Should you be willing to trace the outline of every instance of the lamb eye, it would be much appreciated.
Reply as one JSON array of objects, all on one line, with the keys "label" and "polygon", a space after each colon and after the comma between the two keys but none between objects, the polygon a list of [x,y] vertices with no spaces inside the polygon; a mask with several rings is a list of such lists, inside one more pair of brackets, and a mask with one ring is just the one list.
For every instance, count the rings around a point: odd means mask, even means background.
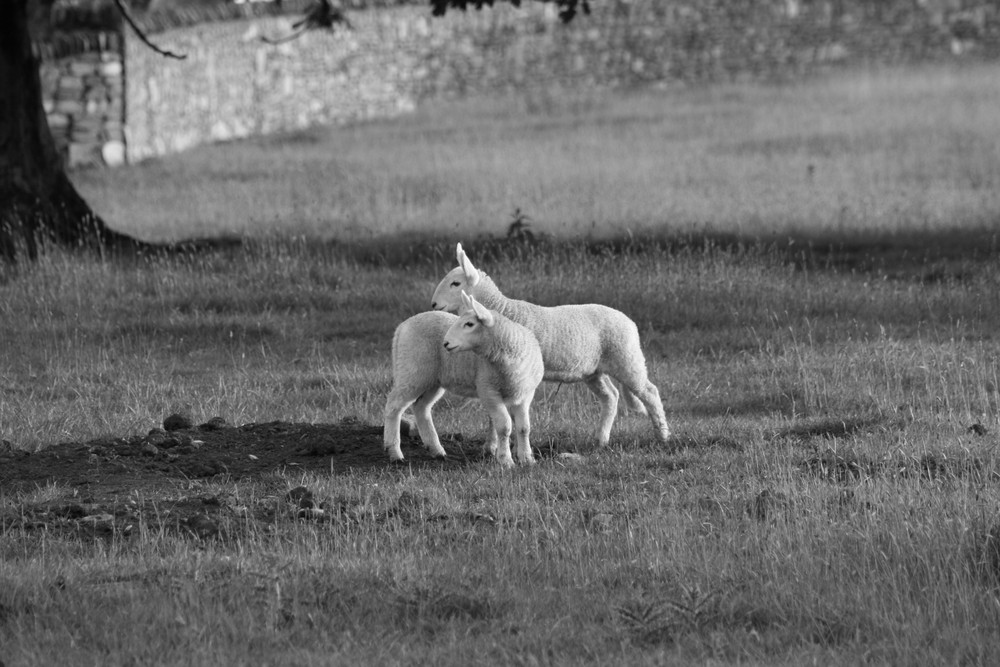
[{"label": "lamb eye", "polygon": [[452,282],[451,285],[453,287],[458,287],[462,284],[458,281],[454,281],[456,282]]},{"label": "lamb eye", "polygon": [[464,326],[467,328],[470,328],[474,326],[475,325],[471,322],[467,322]]}]

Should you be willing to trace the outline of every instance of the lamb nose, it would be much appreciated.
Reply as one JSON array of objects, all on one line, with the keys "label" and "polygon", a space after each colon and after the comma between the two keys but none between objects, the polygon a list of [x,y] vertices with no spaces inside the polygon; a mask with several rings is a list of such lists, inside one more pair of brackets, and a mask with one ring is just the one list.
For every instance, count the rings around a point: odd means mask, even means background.
[{"label": "lamb nose", "polygon": [[432,309],[436,309],[436,301],[435,301],[433,302],[432,303]]}]

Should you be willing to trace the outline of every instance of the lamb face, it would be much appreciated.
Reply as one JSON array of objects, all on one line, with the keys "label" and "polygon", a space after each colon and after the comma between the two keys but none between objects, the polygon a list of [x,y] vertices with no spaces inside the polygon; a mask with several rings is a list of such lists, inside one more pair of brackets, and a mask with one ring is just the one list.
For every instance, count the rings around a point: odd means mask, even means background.
[{"label": "lamb face", "polygon": [[462,293],[473,294],[473,289],[480,279],[479,271],[475,268],[462,249],[460,242],[457,246],[457,254],[459,262],[459,266],[449,271],[436,288],[432,298],[432,309],[454,313],[458,313],[463,308]]},{"label": "lamb face", "polygon": [[449,352],[468,351],[480,351],[492,341],[489,330],[495,327],[495,320],[492,313],[473,300],[470,300],[462,291],[463,309],[459,314],[459,318],[450,327],[444,336],[444,346]]}]

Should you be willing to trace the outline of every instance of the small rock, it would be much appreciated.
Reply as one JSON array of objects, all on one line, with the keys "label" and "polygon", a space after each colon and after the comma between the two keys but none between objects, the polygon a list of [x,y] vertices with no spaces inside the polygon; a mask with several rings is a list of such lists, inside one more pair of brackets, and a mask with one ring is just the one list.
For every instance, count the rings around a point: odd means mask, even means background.
[{"label": "small rock", "polygon": [[311,520],[319,520],[325,518],[326,514],[324,509],[313,507],[305,507],[298,510],[296,515],[298,519]]},{"label": "small rock", "polygon": [[208,516],[204,514],[197,514],[190,517],[184,521],[184,526],[196,536],[203,539],[217,535],[219,531],[218,524]]},{"label": "small rock", "polygon": [[156,445],[162,449],[171,449],[179,446],[183,446],[190,443],[190,437],[174,434],[170,434],[155,442],[147,438],[147,442]]},{"label": "small rock", "polygon": [[153,457],[159,454],[159,449],[154,445],[150,443],[144,443],[140,449],[140,453],[144,456],[148,456]]},{"label": "small rock", "polygon": [[974,434],[978,436],[984,436],[988,433],[988,429],[982,424],[977,422],[971,425],[966,431]]},{"label": "small rock", "polygon": [[220,430],[231,427],[229,423],[223,418],[219,416],[215,416],[199,426],[198,429],[206,431],[213,431]]},{"label": "small rock", "polygon": [[76,503],[69,503],[60,509],[57,513],[62,515],[70,519],[81,519],[84,517],[88,516],[86,507]]},{"label": "small rock", "polygon": [[171,437],[166,432],[161,429],[152,429],[146,437],[145,436],[144,442],[155,446],[159,446]]},{"label": "small rock", "polygon": [[290,490],[286,495],[286,499],[290,502],[297,504],[299,508],[306,509],[315,507],[315,503],[313,499],[313,493],[304,486],[300,486]]},{"label": "small rock", "polygon": [[173,413],[164,419],[163,426],[164,430],[169,432],[173,431],[189,429],[193,426],[193,421],[189,415],[181,413]]}]

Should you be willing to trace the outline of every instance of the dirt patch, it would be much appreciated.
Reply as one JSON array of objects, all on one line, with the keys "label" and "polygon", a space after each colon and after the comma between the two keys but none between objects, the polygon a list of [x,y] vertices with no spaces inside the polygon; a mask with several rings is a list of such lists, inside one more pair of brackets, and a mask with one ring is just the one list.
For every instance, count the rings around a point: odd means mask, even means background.
[{"label": "dirt patch", "polygon": [[[349,418],[330,424],[313,424],[274,422],[232,426],[217,418],[201,425],[172,430],[154,429],[148,435],[119,438],[102,438],[80,443],[61,443],[31,454],[8,447],[0,450],[0,488],[5,493],[24,492],[53,482],[86,489],[90,495],[124,487],[149,489],[179,480],[224,477],[235,481],[281,470],[295,470],[341,474],[353,470],[391,465],[382,447],[382,428]],[[445,461],[431,457],[416,438],[404,435],[402,441],[406,462],[397,465],[422,466],[460,466],[483,457],[481,443],[468,444],[458,435],[445,435],[441,439],[450,456]]]},{"label": "dirt patch", "polygon": [[0,533],[11,530],[72,532],[93,536],[125,536],[139,524],[165,526],[202,538],[227,532],[225,524],[238,520],[272,521],[282,513],[298,518],[330,518],[311,502],[303,502],[302,491],[290,494],[278,478],[270,505],[244,508],[225,495],[206,494],[204,482],[253,482],[280,472],[313,472],[335,475],[361,469],[383,468],[460,467],[484,458],[482,442],[465,442],[460,435],[442,434],[442,442],[450,456],[444,460],[431,457],[416,438],[403,433],[404,463],[390,463],[382,447],[382,428],[351,418],[328,424],[273,422],[233,426],[218,418],[196,427],[167,418],[164,429],[153,429],[147,435],[56,444],[34,453],[16,450],[7,443],[0,444],[0,497],[15,497],[55,483],[68,489],[58,495],[72,500],[41,501],[30,505],[21,502],[16,512],[0,512]]}]

